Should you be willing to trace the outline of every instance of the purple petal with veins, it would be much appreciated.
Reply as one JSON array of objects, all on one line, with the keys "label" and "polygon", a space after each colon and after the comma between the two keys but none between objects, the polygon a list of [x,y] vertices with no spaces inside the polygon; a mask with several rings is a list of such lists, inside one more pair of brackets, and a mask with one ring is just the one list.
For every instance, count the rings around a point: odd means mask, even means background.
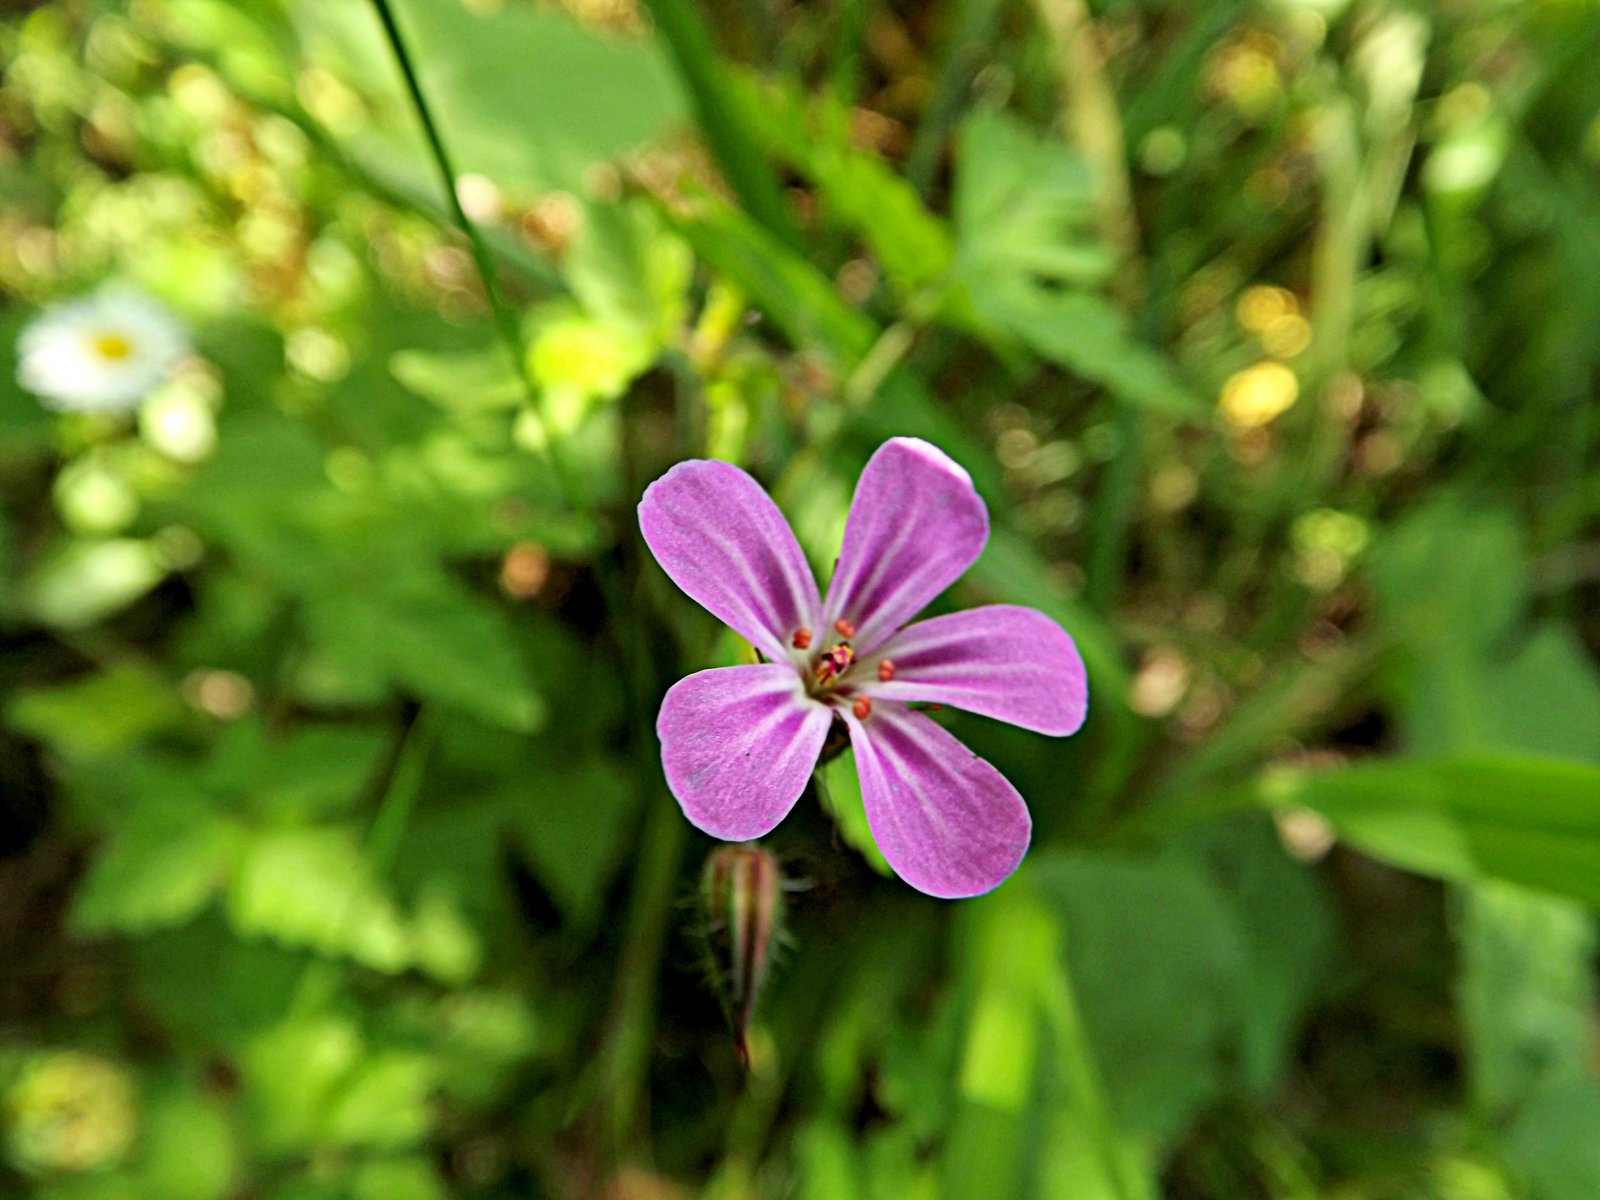
[{"label": "purple petal with veins", "polygon": [[884,856],[900,877],[919,890],[938,898],[967,898],[993,889],[1015,870],[1030,843],[1031,819],[1019,793],[992,765],[980,758],[926,716],[889,701],[874,704],[867,722],[847,714],[869,827]]},{"label": "purple petal with veins", "polygon": [[859,481],[850,510],[839,560],[824,605],[824,626],[831,629],[841,617],[855,626],[854,646],[857,656],[865,655],[952,584],[976,560],[988,539],[988,513],[967,472],[941,451],[920,439],[896,438],[885,443],[870,459]]},{"label": "purple petal with veins", "polygon": [[[883,642],[861,668],[867,681],[860,688],[873,699],[946,704],[1038,732],[1059,736],[1073,733],[1082,725],[1087,709],[1087,680],[1084,665],[1072,639],[1055,621],[1035,610],[1011,605],[992,605],[936,617],[901,629]],[[892,680],[880,683],[876,664],[885,659],[892,663]]]},{"label": "purple petal with veins", "polygon": [[762,651],[771,661],[785,661],[795,654],[790,645],[797,629],[820,629],[820,603],[814,577],[788,523],[771,499],[748,474],[729,464],[713,460],[692,460],[678,464],[647,488],[638,508],[641,531],[655,558],[677,586]]},{"label": "purple petal with veins", "polygon": [[679,681],[665,695],[657,722],[664,772],[670,788],[690,822],[712,836],[731,841],[745,841],[765,835],[790,811],[811,776],[832,719],[830,710],[806,695],[804,685],[791,664],[782,663],[719,668],[698,672]]}]

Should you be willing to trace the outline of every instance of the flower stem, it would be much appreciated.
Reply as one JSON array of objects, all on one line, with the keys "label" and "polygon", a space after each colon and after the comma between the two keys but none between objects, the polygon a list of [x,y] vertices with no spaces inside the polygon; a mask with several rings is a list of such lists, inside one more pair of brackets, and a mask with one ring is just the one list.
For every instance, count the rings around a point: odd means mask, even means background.
[{"label": "flower stem", "polygon": [[526,346],[516,314],[506,302],[500,286],[497,269],[484,235],[465,213],[456,188],[458,175],[421,84],[414,61],[390,0],[372,0],[422,126],[431,155],[443,183],[448,210],[455,225],[466,238],[502,341],[511,357],[513,370],[525,390],[529,406],[541,428],[546,454],[563,496],[572,510],[584,510],[583,493],[557,442],[541,398],[528,375]]}]

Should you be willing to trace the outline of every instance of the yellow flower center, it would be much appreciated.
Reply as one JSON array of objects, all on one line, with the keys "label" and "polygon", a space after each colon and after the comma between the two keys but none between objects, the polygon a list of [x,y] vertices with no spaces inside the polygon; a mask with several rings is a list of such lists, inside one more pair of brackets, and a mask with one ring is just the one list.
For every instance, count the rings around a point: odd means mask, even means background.
[{"label": "yellow flower center", "polygon": [[115,362],[121,361],[131,356],[134,349],[132,342],[125,336],[119,333],[108,331],[103,331],[91,337],[91,346],[95,354],[105,360]]}]

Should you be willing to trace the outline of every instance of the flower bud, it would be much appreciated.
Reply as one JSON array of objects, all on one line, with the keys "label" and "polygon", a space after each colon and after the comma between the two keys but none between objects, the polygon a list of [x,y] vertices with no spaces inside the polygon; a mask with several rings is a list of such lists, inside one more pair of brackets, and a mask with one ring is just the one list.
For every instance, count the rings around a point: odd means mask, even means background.
[{"label": "flower bud", "polygon": [[701,892],[708,966],[731,1025],[740,1059],[749,1067],[748,1029],[781,935],[783,912],[782,878],[775,857],[755,843],[719,846],[707,859],[702,878]]}]

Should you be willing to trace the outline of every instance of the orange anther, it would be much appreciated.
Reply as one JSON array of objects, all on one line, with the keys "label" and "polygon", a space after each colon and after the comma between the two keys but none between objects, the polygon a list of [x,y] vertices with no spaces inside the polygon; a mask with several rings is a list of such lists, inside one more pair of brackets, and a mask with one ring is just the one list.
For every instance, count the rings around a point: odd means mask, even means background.
[{"label": "orange anther", "polygon": [[799,628],[795,633],[792,640],[793,647],[799,650],[805,650],[809,648],[812,641],[812,634],[810,630],[803,628]]},{"label": "orange anther", "polygon": [[894,678],[895,672],[895,665],[891,660],[885,659],[879,662],[877,669],[877,674],[880,682],[889,682]]},{"label": "orange anther", "polygon": [[854,714],[858,719],[865,720],[869,715],[871,711],[871,701],[864,696],[857,699],[852,706],[852,710]]},{"label": "orange anther", "polygon": [[856,630],[853,624],[844,618],[840,618],[835,622],[834,627],[840,636],[847,640],[855,636]]}]

